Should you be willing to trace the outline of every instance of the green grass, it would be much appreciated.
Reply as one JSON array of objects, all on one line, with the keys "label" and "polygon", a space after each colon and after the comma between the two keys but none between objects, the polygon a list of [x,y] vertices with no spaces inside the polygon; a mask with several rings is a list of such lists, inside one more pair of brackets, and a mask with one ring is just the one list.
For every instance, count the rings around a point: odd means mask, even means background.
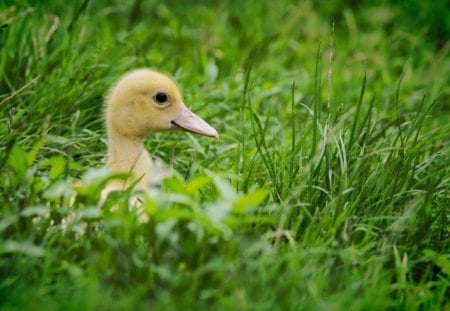
[{"label": "green grass", "polygon": [[[440,310],[449,308],[450,268],[449,225],[450,187],[450,105],[449,10],[445,1],[434,1],[432,7],[415,0],[409,3],[365,1],[356,6],[346,1],[335,4],[307,1],[176,1],[164,3],[157,1],[22,1],[0,1],[0,219],[0,310],[188,309],[269,310]],[[116,193],[103,203],[98,201],[100,189],[110,176],[102,169],[106,145],[102,114],[104,96],[111,84],[126,71],[146,65],[173,75],[183,90],[185,103],[220,131],[219,141],[184,133],[152,135],[146,144],[151,153],[173,164],[179,175],[166,181],[163,187],[142,195],[150,220],[142,224],[138,210],[128,208],[129,192]],[[81,177],[83,184],[73,185]]]}]

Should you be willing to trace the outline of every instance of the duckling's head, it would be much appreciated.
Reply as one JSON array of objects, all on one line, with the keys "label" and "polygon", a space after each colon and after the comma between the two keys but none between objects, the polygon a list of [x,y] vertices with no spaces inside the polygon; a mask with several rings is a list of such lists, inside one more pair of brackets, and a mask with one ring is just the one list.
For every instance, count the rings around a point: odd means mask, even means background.
[{"label": "duckling's head", "polygon": [[106,106],[106,120],[108,132],[122,135],[134,139],[140,139],[152,132],[157,131],[186,131],[206,136],[219,138],[216,130],[198,116],[190,111],[184,104],[178,87],[172,79],[161,73],[147,69],[139,69],[126,74],[121,78],[111,90],[107,99]]}]

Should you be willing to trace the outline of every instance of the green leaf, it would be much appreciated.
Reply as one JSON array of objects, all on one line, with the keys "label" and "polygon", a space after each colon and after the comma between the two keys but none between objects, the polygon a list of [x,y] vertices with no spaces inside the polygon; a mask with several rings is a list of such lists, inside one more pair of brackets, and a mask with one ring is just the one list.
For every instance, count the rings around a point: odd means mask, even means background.
[{"label": "green leaf", "polygon": [[69,180],[59,180],[53,184],[44,192],[43,197],[52,200],[57,199],[63,196],[73,194],[73,191],[71,185],[71,181]]},{"label": "green leaf", "polygon": [[47,138],[50,143],[54,143],[59,145],[63,145],[69,143],[69,141],[66,137],[54,135],[47,135]]},{"label": "green leaf", "polygon": [[432,261],[440,268],[443,273],[450,277],[450,262],[448,258],[446,256],[427,249],[428,250],[424,250],[424,254],[427,256],[431,257]]},{"label": "green leaf", "polygon": [[186,191],[190,194],[192,194],[196,192],[200,189],[204,187],[206,185],[211,182],[211,178],[208,176],[204,175],[200,175],[198,176],[197,176],[188,182],[186,186]]},{"label": "green leaf", "polygon": [[101,215],[101,210],[99,207],[95,206],[91,206],[80,210],[76,213],[80,219],[95,219],[100,217]]},{"label": "green leaf", "polygon": [[186,193],[186,185],[184,181],[175,175],[169,178],[166,178],[164,181],[164,185],[168,192],[183,193],[183,194]]},{"label": "green leaf", "polygon": [[83,175],[82,180],[83,185],[88,186],[96,186],[108,180],[112,175],[112,173],[106,168],[101,168],[97,169],[91,168]]},{"label": "green leaf", "polygon": [[26,173],[29,166],[28,165],[27,155],[26,154],[20,145],[16,144],[12,147],[12,148],[8,158],[8,165],[19,177],[23,177]]},{"label": "green leaf", "polygon": [[63,156],[58,155],[50,158],[49,163],[51,167],[49,172],[49,176],[54,179],[62,175],[66,171],[67,161]]},{"label": "green leaf", "polygon": [[31,256],[36,257],[40,257],[44,255],[45,254],[45,250],[41,247],[30,243],[24,242],[8,241],[4,242],[6,243],[0,244],[0,254],[9,253],[20,253]]},{"label": "green leaf", "polygon": [[47,140],[46,138],[43,138],[39,140],[27,154],[27,159],[28,165],[32,165],[34,162],[38,153],[44,145],[45,144]]},{"label": "green leaf", "polygon": [[219,201],[212,204],[210,204],[206,206],[205,211],[206,216],[208,217],[211,222],[215,224],[222,223],[229,216],[232,209],[232,204],[228,201]]},{"label": "green leaf", "polygon": [[21,212],[22,216],[28,217],[31,216],[45,216],[49,214],[49,209],[47,206],[43,205],[38,205],[26,208]]},{"label": "green leaf", "polygon": [[238,196],[237,192],[236,192],[228,181],[216,175],[213,175],[213,180],[216,187],[220,194],[221,198],[223,198],[228,201],[234,201]]},{"label": "green leaf", "polygon": [[267,189],[259,189],[257,190],[237,199],[234,204],[233,208],[233,212],[240,213],[245,213],[249,210],[248,209],[259,205],[264,201],[267,196],[269,192]]},{"label": "green leaf", "polygon": [[208,63],[206,67],[206,76],[210,82],[216,81],[217,77],[219,73],[219,69],[216,63],[214,58],[211,58]]},{"label": "green leaf", "polygon": [[7,228],[11,225],[15,223],[16,223],[19,218],[18,216],[14,215],[10,215],[0,220],[0,232],[1,232]]},{"label": "green leaf", "polygon": [[101,192],[104,188],[108,181],[114,179],[121,180],[125,180],[128,178],[128,174],[124,173],[115,173],[111,172],[106,168],[96,168],[98,169],[90,168],[83,176],[81,182],[78,182],[73,185],[73,189],[77,192],[78,195],[88,198],[92,202],[97,201],[100,197]]}]

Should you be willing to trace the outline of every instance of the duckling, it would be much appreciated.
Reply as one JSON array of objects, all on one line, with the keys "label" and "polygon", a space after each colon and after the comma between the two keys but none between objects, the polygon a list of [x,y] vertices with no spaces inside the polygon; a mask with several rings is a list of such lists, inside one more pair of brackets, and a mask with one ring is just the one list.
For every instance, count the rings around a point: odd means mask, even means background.
[{"label": "duckling", "polygon": [[147,135],[159,131],[184,131],[215,138],[219,137],[217,131],[202,119],[187,108],[184,103],[176,83],[169,77],[161,73],[148,69],[137,69],[126,74],[112,87],[106,99],[105,110],[105,118],[108,141],[107,168],[112,172],[121,172],[130,173],[130,177],[125,181],[112,180],[105,189],[103,196],[113,190],[123,190],[135,183],[134,190],[146,190],[152,182],[152,174],[158,174],[159,168],[144,147],[144,140]]}]

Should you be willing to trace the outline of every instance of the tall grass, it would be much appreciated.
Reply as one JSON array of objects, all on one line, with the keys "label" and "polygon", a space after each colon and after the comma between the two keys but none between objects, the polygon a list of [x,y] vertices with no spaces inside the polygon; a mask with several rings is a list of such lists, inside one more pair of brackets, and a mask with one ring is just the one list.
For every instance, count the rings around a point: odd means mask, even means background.
[{"label": "tall grass", "polygon": [[[448,100],[450,91],[446,78],[449,74],[448,44],[427,42],[427,27],[410,33],[393,21],[407,19],[395,4],[376,5],[368,1],[359,7],[326,5],[309,2],[203,2],[161,3],[155,1],[127,3],[107,0],[70,3],[21,1],[0,3],[0,64],[0,205],[0,305],[2,309],[233,309],[345,309],[447,309],[450,278],[448,223],[450,200]],[[188,134],[154,134],[146,144],[151,153],[172,164],[180,174],[165,181],[163,188],[141,193],[142,210],[128,207],[132,191],[114,193],[105,201],[100,200],[100,191],[111,175],[102,168],[106,144],[102,115],[104,95],[112,82],[127,70],[146,65],[172,74],[180,83],[186,104],[217,128],[222,139],[214,142]]]}]

